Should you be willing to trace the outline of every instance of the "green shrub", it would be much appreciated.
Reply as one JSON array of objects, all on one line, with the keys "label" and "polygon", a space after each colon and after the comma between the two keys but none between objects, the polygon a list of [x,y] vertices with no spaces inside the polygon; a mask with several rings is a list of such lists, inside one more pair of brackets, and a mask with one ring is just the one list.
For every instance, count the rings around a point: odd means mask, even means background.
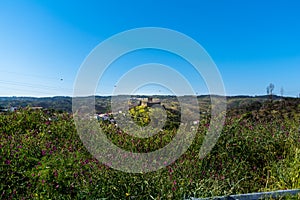
[{"label": "green shrub", "polygon": [[[300,188],[300,163],[299,118],[272,117],[271,122],[263,118],[256,118],[249,114],[228,117],[221,136],[212,151],[203,159],[197,158],[204,137],[208,128],[209,118],[200,120],[198,132],[194,141],[186,153],[173,163],[167,167],[154,172],[135,174],[126,173],[114,170],[99,162],[87,151],[76,132],[71,114],[49,111],[31,111],[26,109],[0,116],[0,199],[92,199],[97,198],[120,199],[132,198],[143,199],[181,199],[185,196],[204,197],[290,188]],[[107,137],[115,144],[122,148],[136,152],[149,152],[161,148],[170,142],[176,133],[176,127],[171,129],[165,129],[153,137],[141,139],[133,137],[121,131],[114,125],[102,122],[101,126],[107,133]]]}]

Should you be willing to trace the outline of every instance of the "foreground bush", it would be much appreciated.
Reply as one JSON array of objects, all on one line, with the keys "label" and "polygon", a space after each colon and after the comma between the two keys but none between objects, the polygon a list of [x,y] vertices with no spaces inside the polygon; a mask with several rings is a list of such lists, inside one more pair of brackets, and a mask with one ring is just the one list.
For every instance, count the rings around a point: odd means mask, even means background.
[{"label": "foreground bush", "polygon": [[[203,119],[200,123],[198,133],[192,145],[184,155],[171,165],[155,172],[134,174],[126,173],[114,170],[100,163],[92,157],[83,145],[76,132],[71,114],[46,111],[31,111],[26,109],[17,112],[0,115],[0,199],[87,199],[96,198],[119,199],[181,199],[185,196],[204,197],[271,190],[300,188],[300,152],[299,121],[298,115],[290,117],[273,114],[271,120],[256,116],[252,113],[234,116],[228,116],[222,134],[212,152],[202,160],[197,157],[209,123],[208,119]],[[111,141],[122,148],[138,152],[147,152],[160,148],[169,142],[176,133],[175,129],[165,130],[153,138],[139,140],[119,131],[114,125],[105,122],[101,122]]]}]

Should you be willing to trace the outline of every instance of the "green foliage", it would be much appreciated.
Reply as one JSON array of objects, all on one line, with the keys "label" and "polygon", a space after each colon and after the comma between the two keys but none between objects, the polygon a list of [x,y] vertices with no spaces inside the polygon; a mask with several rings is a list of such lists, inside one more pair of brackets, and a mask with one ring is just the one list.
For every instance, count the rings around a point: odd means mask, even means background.
[{"label": "green foliage", "polygon": [[[203,159],[198,159],[198,154],[209,124],[209,117],[203,118],[200,122],[197,136],[188,151],[172,164],[158,171],[149,173],[130,174],[114,170],[94,159],[84,146],[76,132],[71,114],[50,111],[32,110],[25,110],[0,115],[0,199],[94,199],[98,198],[117,199],[181,199],[185,196],[204,197],[281,189],[292,189],[300,187],[300,162],[299,113],[292,113],[290,117],[283,112],[268,110],[261,111],[267,115],[250,112],[239,115],[228,116],[222,134],[213,150]],[[121,148],[136,152],[151,152],[168,144],[176,134],[176,127],[164,129],[153,137],[140,139],[131,136],[123,132],[113,125],[105,122],[100,122],[108,137],[113,143]],[[145,126],[151,114],[151,109],[144,107],[140,107],[129,111],[138,123]],[[178,115],[174,113],[168,113],[170,118],[178,120]]]},{"label": "green foliage", "polygon": [[131,116],[136,123],[141,126],[145,126],[149,124],[150,123],[149,108],[149,107],[141,105],[140,106],[136,106],[130,109],[129,112]]}]

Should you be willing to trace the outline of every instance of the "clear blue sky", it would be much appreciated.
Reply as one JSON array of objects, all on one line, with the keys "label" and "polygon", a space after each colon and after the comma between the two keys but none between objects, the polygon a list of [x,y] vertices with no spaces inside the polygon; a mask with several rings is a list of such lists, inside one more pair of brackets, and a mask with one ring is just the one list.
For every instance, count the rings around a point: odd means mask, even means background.
[{"label": "clear blue sky", "polygon": [[[190,36],[202,45],[213,59],[222,75],[227,95],[257,95],[266,94],[266,88],[269,83],[275,83],[275,94],[279,94],[282,86],[285,96],[297,96],[300,92],[300,0],[290,1],[285,0],[271,1],[212,0],[206,1],[196,0],[192,1],[158,0],[145,1],[135,0],[128,1],[107,0],[97,1],[29,0],[0,0],[0,96],[41,96],[72,95],[73,83],[80,65],[92,49],[102,41],[115,34],[129,29],[141,27],[162,27],[176,30]],[[131,54],[124,62],[121,58],[119,63],[123,65],[127,63],[131,66],[153,60],[157,62],[165,62],[171,65],[178,65],[182,62],[163,52],[150,50]],[[116,80],[126,71],[119,70],[115,65],[103,78],[104,83],[98,91],[100,95],[109,94]],[[184,70],[196,92],[202,94],[207,92],[202,82],[194,78],[193,70]]]}]

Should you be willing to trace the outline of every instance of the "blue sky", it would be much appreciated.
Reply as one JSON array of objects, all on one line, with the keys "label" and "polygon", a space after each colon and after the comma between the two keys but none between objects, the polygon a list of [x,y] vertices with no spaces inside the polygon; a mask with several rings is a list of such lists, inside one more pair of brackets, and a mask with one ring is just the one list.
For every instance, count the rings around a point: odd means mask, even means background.
[{"label": "blue sky", "polygon": [[[279,94],[282,87],[286,96],[297,96],[300,92],[300,5],[300,1],[251,1],[229,0],[194,1],[154,0],[142,1],[136,0],[126,1],[106,0],[98,1],[22,0],[1,0],[0,5],[0,96],[55,96],[59,95],[72,96],[73,84],[81,64],[91,51],[102,41],[120,32],[139,27],[162,27],[172,29],[183,33],[194,39],[204,47],[216,64],[222,76],[227,95],[257,95],[266,94],[266,88],[269,83],[274,83],[275,87],[274,93]],[[154,61],[167,64],[182,72],[191,83],[196,93],[201,94],[208,93],[201,77],[196,77],[191,67],[175,56],[162,51],[146,50],[139,52],[134,52],[118,60],[105,75],[99,85],[97,94],[104,95],[109,95],[120,76],[135,65]],[[140,93],[165,93],[168,89],[146,86],[140,89]]]}]

